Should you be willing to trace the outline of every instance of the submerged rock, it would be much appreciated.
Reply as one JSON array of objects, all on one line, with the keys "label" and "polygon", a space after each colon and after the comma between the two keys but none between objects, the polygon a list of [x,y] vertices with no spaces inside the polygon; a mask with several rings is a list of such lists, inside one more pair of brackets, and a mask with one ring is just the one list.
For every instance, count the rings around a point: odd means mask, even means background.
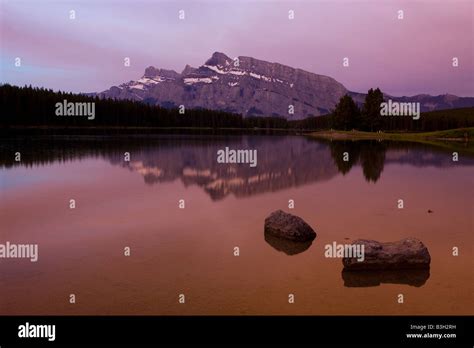
[{"label": "submerged rock", "polygon": [[288,255],[295,255],[303,252],[307,250],[312,244],[312,240],[301,242],[294,241],[274,236],[266,231],[264,237],[267,243],[276,250],[284,253]]},{"label": "submerged rock", "polygon": [[429,252],[425,245],[417,239],[413,238],[407,238],[399,241],[383,243],[372,240],[357,240],[352,244],[358,244],[364,246],[364,260],[359,262],[356,258],[348,257],[343,258],[344,270],[354,271],[365,270],[383,270],[406,269],[418,269],[429,268],[431,259]]},{"label": "submerged rock", "polygon": [[277,210],[269,215],[265,220],[265,233],[280,238],[282,238],[297,242],[301,242],[312,241],[316,236],[315,232],[304,220],[297,216],[283,212],[282,210]]},{"label": "submerged rock", "polygon": [[418,287],[423,286],[430,277],[430,273],[429,269],[405,269],[399,270],[394,269],[390,270],[369,270],[356,272],[344,270],[342,272],[342,277],[345,287],[370,287],[379,286],[382,284],[400,284]]}]

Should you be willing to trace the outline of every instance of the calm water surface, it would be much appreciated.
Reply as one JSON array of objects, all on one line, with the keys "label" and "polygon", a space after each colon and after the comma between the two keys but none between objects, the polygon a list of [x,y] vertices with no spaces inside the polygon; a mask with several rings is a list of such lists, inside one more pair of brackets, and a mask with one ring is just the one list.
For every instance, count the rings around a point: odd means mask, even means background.
[{"label": "calm water surface", "polygon": [[[234,136],[162,135],[156,136],[66,137],[30,137],[0,140],[0,243],[39,243],[39,261],[0,259],[0,314],[389,314],[472,314],[474,310],[473,244],[474,240],[474,156],[461,152],[459,162],[452,162],[452,151],[424,145],[370,141],[344,142],[317,141],[300,136]],[[342,260],[324,258],[324,246],[333,242],[348,243],[359,238],[393,241],[407,237],[419,238],[428,247],[432,260],[430,272],[410,271],[386,273],[342,274]],[[263,235],[264,218],[278,208],[302,217],[317,231],[317,237],[311,244],[292,244]],[[218,164],[216,152],[225,147],[258,149],[258,165],[254,168],[244,164]],[[13,162],[15,151],[22,153],[22,163]],[[131,152],[131,162],[123,162],[123,152]],[[397,304],[397,294],[404,294],[405,304]],[[69,294],[76,294],[76,305],[69,304]],[[460,256],[452,256],[453,245],[460,248]],[[178,304],[178,296],[186,294],[186,304]],[[404,209],[397,209],[397,199],[404,199]],[[288,304],[289,293],[295,294],[295,304]],[[349,152],[350,162],[342,161],[343,152]],[[232,255],[235,246],[240,247],[240,257]],[[76,199],[76,209],[69,209],[69,201]],[[178,207],[179,199],[185,199],[185,210]],[[295,209],[288,210],[289,199],[295,201]],[[124,256],[124,249],[131,247],[131,257]]]}]

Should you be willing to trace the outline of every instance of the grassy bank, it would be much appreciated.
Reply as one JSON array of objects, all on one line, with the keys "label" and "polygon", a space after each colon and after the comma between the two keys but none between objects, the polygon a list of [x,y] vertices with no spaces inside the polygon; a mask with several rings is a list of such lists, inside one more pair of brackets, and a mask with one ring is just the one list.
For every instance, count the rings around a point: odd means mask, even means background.
[{"label": "grassy bank", "polygon": [[474,155],[474,127],[468,128],[461,128],[441,131],[413,133],[393,133],[383,132],[379,133],[375,132],[347,131],[321,131],[309,133],[308,136],[324,139],[335,140],[350,140],[354,141],[361,140],[378,140],[399,141],[416,142],[443,148],[450,151],[455,151]]},{"label": "grassy bank", "polygon": [[409,133],[383,132],[344,131],[334,130],[313,132],[309,134],[310,136],[329,139],[340,140],[338,139],[345,140],[369,139],[376,140],[384,140],[431,141],[455,141],[466,142],[474,140],[474,127],[469,128],[462,128],[440,131],[431,132]]}]

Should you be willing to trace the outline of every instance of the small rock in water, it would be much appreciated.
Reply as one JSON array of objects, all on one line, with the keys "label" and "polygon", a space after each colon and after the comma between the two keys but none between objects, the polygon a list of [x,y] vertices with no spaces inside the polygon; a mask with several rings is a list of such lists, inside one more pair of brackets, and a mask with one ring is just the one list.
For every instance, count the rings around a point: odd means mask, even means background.
[{"label": "small rock in water", "polygon": [[363,253],[364,257],[363,261],[358,261],[358,259],[353,257],[343,257],[344,270],[356,271],[363,270],[383,270],[406,269],[412,269],[429,268],[431,259],[429,252],[425,245],[417,239],[413,238],[407,238],[399,241],[383,243],[372,240],[355,240],[352,245],[358,244],[364,247]]},{"label": "small rock in water", "polygon": [[277,210],[270,214],[265,220],[265,233],[273,235],[273,236],[299,242],[306,242],[315,239],[316,233],[304,220],[297,216],[283,212],[282,210]]}]

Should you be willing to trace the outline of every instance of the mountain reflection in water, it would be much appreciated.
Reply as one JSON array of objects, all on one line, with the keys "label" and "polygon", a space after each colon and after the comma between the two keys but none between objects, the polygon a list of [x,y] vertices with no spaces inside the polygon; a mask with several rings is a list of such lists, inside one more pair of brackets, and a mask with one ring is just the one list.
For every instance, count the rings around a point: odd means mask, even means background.
[{"label": "mountain reflection in water", "polygon": [[[327,181],[339,174],[345,175],[355,166],[361,166],[366,181],[375,183],[381,178],[385,165],[392,163],[409,164],[415,166],[453,167],[452,152],[441,148],[414,143],[370,140],[346,141],[336,141],[318,140],[302,136],[236,135],[232,136],[174,135],[161,135],[157,136],[143,135],[130,135],[128,136],[48,136],[5,138],[0,146],[0,168],[18,166],[34,167],[56,162],[65,162],[83,158],[101,158],[143,176],[144,182],[150,185],[173,181],[179,178],[185,186],[198,185],[214,200],[220,200],[231,194],[238,198],[300,186],[316,182]],[[223,164],[217,162],[217,151],[226,147],[233,149],[257,149],[257,167],[251,167],[247,164]],[[474,165],[474,158],[470,155],[455,165]],[[13,161],[15,152],[20,152],[22,157],[21,163]],[[124,161],[124,152],[130,152],[130,162]]]}]

